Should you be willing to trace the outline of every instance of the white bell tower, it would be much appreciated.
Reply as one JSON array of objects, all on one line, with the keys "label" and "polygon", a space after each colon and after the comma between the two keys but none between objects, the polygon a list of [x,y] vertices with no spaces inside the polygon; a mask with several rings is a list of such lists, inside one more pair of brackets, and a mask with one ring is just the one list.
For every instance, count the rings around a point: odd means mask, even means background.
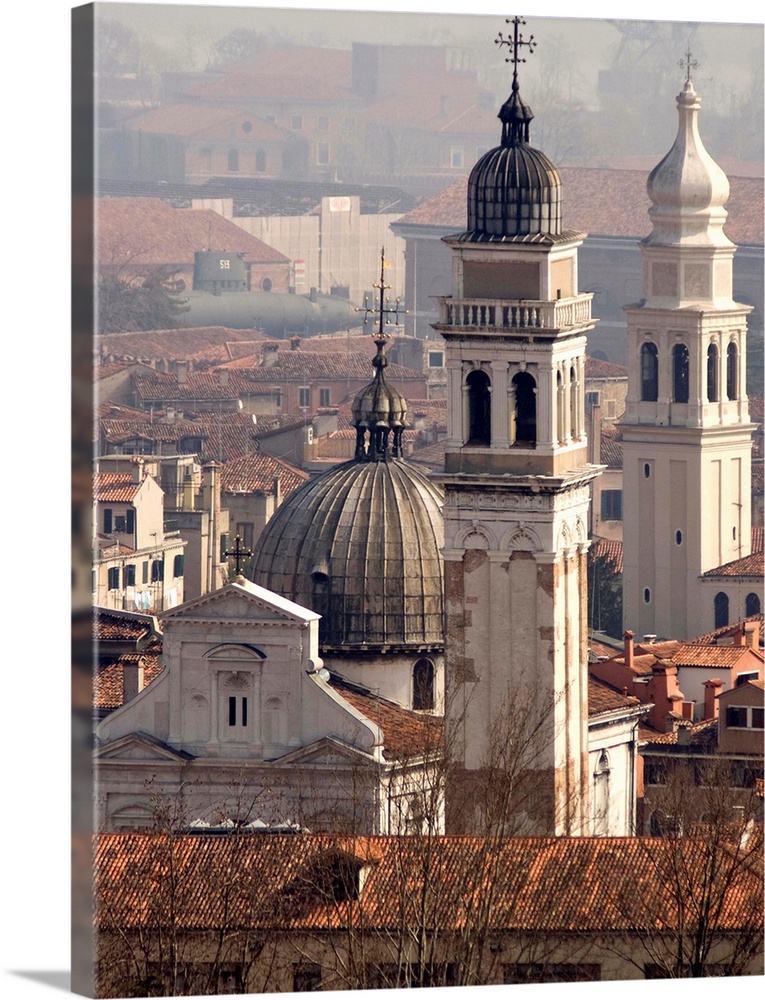
[{"label": "white bell tower", "polygon": [[578,292],[577,253],[585,234],[562,228],[560,175],[546,155],[528,145],[531,110],[520,97],[517,73],[522,37],[515,17],[512,94],[498,114],[503,124],[501,145],[487,152],[474,166],[468,183],[468,230],[444,239],[453,252],[453,295],[441,298],[437,329],[444,338],[448,381],[448,433],[445,472],[439,479],[444,488],[447,709],[447,734],[457,747],[460,766],[447,791],[447,829],[456,832],[477,830],[477,793],[483,769],[499,743],[511,748],[522,771],[522,800],[515,803],[515,832],[542,835],[588,833],[586,563],[590,485],[599,468],[588,464],[584,412],[584,369],[586,332],[592,328],[591,295]]},{"label": "white bell tower", "polygon": [[690,79],[691,55],[687,55],[687,80],[677,99],[679,127],[673,147],[647,178],[652,232],[642,243],[644,300],[625,309],[628,322],[629,389],[623,423],[624,625],[639,635],[650,633],[669,638],[690,638],[715,628],[713,594],[698,581],[702,573],[751,553],[751,426],[745,388],[747,315],[751,309],[732,300],[732,266],[735,247],[723,232],[729,188],[727,177],[705,149],[698,131],[699,98]]}]

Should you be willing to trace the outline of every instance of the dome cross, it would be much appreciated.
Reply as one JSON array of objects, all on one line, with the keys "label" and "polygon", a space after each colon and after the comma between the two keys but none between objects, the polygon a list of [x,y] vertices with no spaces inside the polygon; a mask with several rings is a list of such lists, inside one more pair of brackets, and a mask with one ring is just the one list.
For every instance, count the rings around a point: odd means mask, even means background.
[{"label": "dome cross", "polygon": [[519,27],[526,24],[526,20],[518,15],[512,18],[506,18],[506,23],[513,24],[513,38],[504,38],[502,32],[498,33],[495,43],[500,46],[506,45],[512,48],[512,54],[504,60],[508,63],[512,62],[514,67],[513,72],[513,87],[517,89],[517,67],[519,63],[525,63],[526,59],[519,56],[519,50],[523,46],[527,46],[531,55],[537,44],[532,33],[528,40],[524,40],[522,35],[519,31]]},{"label": "dome cross", "polygon": [[691,69],[695,69],[698,68],[698,62],[692,58],[690,47],[690,45],[683,58],[678,63],[678,67],[686,69],[686,83],[689,83],[691,79]]}]

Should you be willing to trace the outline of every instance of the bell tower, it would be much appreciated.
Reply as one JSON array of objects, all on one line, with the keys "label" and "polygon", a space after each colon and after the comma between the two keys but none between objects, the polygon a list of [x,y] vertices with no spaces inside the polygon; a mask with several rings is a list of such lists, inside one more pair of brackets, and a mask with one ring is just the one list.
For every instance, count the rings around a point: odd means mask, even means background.
[{"label": "bell tower", "polygon": [[481,804],[475,799],[488,761],[505,748],[522,774],[522,801],[515,802],[513,832],[543,835],[588,833],[586,563],[590,485],[600,468],[588,464],[584,411],[584,368],[587,331],[593,328],[591,295],[578,292],[577,254],[586,234],[563,227],[560,174],[547,156],[528,143],[532,112],[519,93],[518,68],[525,45],[530,52],[536,43],[521,36],[522,18],[512,18],[513,38],[496,42],[510,45],[513,74],[512,93],[501,109],[502,142],[476,162],[468,181],[468,230],[443,239],[452,248],[453,294],[440,299],[438,330],[446,343],[448,418],[444,486],[447,708],[447,730],[460,764],[447,794],[447,827],[454,832],[476,830]]},{"label": "bell tower", "polygon": [[[669,638],[687,639],[717,627],[713,591],[700,585],[700,574],[751,553],[751,431],[745,385],[747,307],[734,302],[732,267],[735,247],[723,232],[730,185],[724,173],[705,149],[697,128],[700,101],[691,81],[691,54],[680,64],[686,67],[686,83],[677,98],[679,125],[673,147],[647,178],[652,233],[642,242],[644,300],[627,308],[629,371],[627,402],[622,424],[624,483],[624,625],[639,634],[652,633]],[[731,622],[743,616],[743,609],[730,609]]]}]

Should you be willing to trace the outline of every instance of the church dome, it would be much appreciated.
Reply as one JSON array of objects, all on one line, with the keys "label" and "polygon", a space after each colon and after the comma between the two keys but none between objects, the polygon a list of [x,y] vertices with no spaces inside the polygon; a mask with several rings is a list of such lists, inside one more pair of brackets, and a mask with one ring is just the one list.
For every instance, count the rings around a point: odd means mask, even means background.
[{"label": "church dome", "polygon": [[442,492],[423,473],[402,460],[353,461],[337,466],[304,485],[285,501],[260,535],[252,571],[253,581],[321,614],[320,637],[322,647],[415,647],[443,645],[443,575],[441,557],[443,542]]},{"label": "church dome", "polygon": [[376,338],[377,354],[373,360],[374,380],[357,394],[353,407],[357,438],[355,458],[309,481],[283,503],[260,536],[250,575],[253,581],[321,614],[320,638],[323,648],[356,648],[373,649],[443,647],[442,492],[426,475],[401,459],[407,405],[403,396],[385,381],[384,334]]},{"label": "church dome", "polygon": [[545,154],[529,145],[529,125],[534,115],[521,97],[516,73],[513,80],[512,93],[501,109],[498,116],[503,124],[501,145],[490,150],[479,159],[471,171],[468,183],[468,229],[471,239],[557,237],[562,236],[561,181],[557,168]]}]

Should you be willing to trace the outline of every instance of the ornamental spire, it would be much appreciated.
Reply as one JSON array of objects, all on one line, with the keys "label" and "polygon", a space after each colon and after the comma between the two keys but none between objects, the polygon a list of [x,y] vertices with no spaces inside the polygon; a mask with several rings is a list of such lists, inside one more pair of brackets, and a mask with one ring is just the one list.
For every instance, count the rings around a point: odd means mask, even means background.
[{"label": "ornamental spire", "polygon": [[505,38],[501,31],[495,41],[498,46],[508,45],[513,53],[504,60],[513,64],[513,79],[510,97],[501,108],[498,116],[503,123],[502,146],[515,146],[529,141],[529,125],[534,116],[530,108],[520,97],[518,77],[518,64],[527,62],[525,58],[518,55],[524,45],[528,48],[529,55],[533,52],[537,44],[532,34],[526,41],[520,31],[520,27],[526,25],[525,19],[516,15],[512,18],[506,18],[506,23],[513,25],[513,38]]}]

